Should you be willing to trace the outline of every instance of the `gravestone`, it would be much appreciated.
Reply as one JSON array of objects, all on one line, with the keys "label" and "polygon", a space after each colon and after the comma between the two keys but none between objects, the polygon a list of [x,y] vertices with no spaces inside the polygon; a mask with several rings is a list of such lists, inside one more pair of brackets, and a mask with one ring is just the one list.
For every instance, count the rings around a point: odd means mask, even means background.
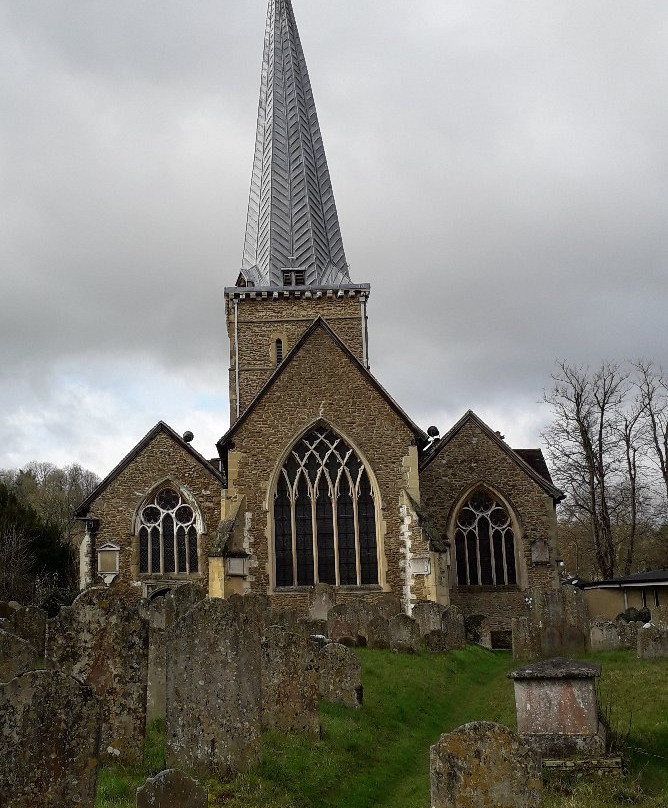
[{"label": "gravestone", "polygon": [[590,643],[592,651],[599,651],[618,650],[621,646],[621,642],[616,622],[601,619],[597,619],[591,622],[590,633]]},{"label": "gravestone", "polygon": [[300,618],[297,623],[297,632],[307,637],[319,636],[326,638],[327,636],[327,620],[313,620],[305,618]]},{"label": "gravestone", "polygon": [[600,722],[595,680],[601,673],[600,665],[562,658],[555,659],[535,662],[508,674],[514,683],[518,732],[525,742],[543,758],[561,758],[586,756],[596,758],[605,754],[607,733],[604,725]]},{"label": "gravestone", "polygon": [[378,614],[389,621],[393,617],[398,614],[403,612],[401,599],[392,593],[385,592],[374,599],[372,609],[374,614]]},{"label": "gravestone", "polygon": [[394,651],[401,653],[417,653],[421,645],[421,638],[419,628],[416,621],[404,614],[396,614],[389,622],[390,648]]},{"label": "gravestone", "polygon": [[308,614],[309,620],[322,620],[326,621],[330,610],[336,605],[336,590],[333,586],[326,584],[316,584],[309,593]]},{"label": "gravestone", "polygon": [[90,588],[80,594],[71,606],[61,608],[59,615],[48,621],[47,636],[47,656],[49,664],[91,686],[101,703],[103,719],[101,742],[102,757],[126,764],[138,764],[143,759],[146,718],[146,703],[148,668],[148,622],[140,613],[138,604],[129,602],[121,595],[106,587]]},{"label": "gravestone", "polygon": [[23,606],[16,602],[0,602],[0,617],[6,621],[2,627],[7,631],[25,640],[36,649],[38,656],[43,658],[45,653],[45,646],[47,615],[45,611],[34,606]]},{"label": "gravestone", "polygon": [[178,769],[168,769],[151,778],[147,779],[144,785],[138,788],[136,794],[136,808],[208,808],[208,792],[197,782]]},{"label": "gravestone", "polygon": [[184,615],[169,631],[167,637],[166,762],[169,768],[181,768],[224,777],[249,769],[259,761],[261,722],[261,670],[260,647],[261,628],[258,615],[252,611],[242,612],[232,603],[219,599],[208,599],[200,602]]},{"label": "gravestone", "polygon": [[471,643],[490,649],[492,648],[491,631],[491,625],[488,617],[481,614],[469,615],[465,620],[465,637]]},{"label": "gravestone", "polygon": [[272,626],[265,629],[262,639],[261,673],[262,703],[262,728],[284,732],[301,732],[314,735],[320,735],[318,692],[318,670],[315,650],[304,635],[296,634],[281,626]]},{"label": "gravestone", "polygon": [[650,624],[642,627],[638,632],[637,647],[637,657],[641,659],[658,659],[668,657],[668,628],[664,628]]},{"label": "gravestone", "polygon": [[0,629],[0,682],[7,682],[29,670],[33,670],[38,666],[39,656],[35,648],[25,640],[11,633]]},{"label": "gravestone", "polygon": [[[455,606],[449,606],[443,612],[441,622],[441,631],[446,636],[448,645],[450,650],[463,649],[466,647],[466,635],[465,620],[459,609]],[[490,645],[491,643],[491,632],[490,634]]]},{"label": "gravestone", "polygon": [[146,710],[148,723],[165,716],[166,682],[166,654],[165,635],[167,624],[167,609],[165,596],[157,596],[145,605],[145,612],[149,627],[148,668],[147,681],[147,701]]},{"label": "gravestone", "polygon": [[390,632],[389,619],[377,613],[370,621],[367,625],[367,644],[369,648],[378,649],[390,649]]},{"label": "gravestone", "polygon": [[319,679],[319,689],[320,697],[325,701],[357,709],[363,702],[363,690],[361,678],[361,665],[355,654],[348,648],[340,644],[330,643],[322,648],[318,657]]},{"label": "gravestone", "polygon": [[542,786],[540,768],[536,757],[518,735],[501,725],[488,722],[472,722],[441,736],[437,744],[431,747],[430,754],[431,786],[431,808],[535,808],[540,805]]},{"label": "gravestone", "polygon": [[369,620],[365,606],[357,601],[340,602],[330,610],[328,616],[328,635],[333,641],[347,645],[367,645],[367,625]]},{"label": "gravestone", "polygon": [[189,582],[176,587],[162,595],[154,597],[149,603],[144,602],[144,613],[149,626],[148,672],[147,695],[147,719],[149,723],[158,718],[165,718],[166,704],[166,631],[172,626],[186,613],[206,597],[204,590],[199,584]]},{"label": "gravestone", "polygon": [[441,625],[442,617],[445,607],[432,601],[420,601],[413,606],[412,613],[412,617],[417,623],[421,635],[423,636],[431,632],[441,630]]},{"label": "gravestone", "polygon": [[7,808],[92,808],[95,803],[101,717],[99,704],[91,688],[60,672],[42,670],[28,672],[0,686],[0,805]]}]

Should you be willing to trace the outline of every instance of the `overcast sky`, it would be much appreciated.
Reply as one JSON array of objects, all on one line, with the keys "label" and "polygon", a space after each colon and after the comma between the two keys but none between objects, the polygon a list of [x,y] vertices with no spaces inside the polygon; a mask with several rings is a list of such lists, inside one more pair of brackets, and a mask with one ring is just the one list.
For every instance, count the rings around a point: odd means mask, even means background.
[{"label": "overcast sky", "polygon": [[[645,357],[668,366],[666,270],[668,255],[668,4],[663,0],[293,0],[314,91],[352,280],[371,283],[370,342],[372,371],[418,424],[446,429],[470,407],[517,447],[535,445],[550,413],[540,400],[557,357],[576,363]],[[223,288],[234,283],[240,266],[253,150],[266,5],[259,0],[0,0],[0,467],[17,467],[31,460],[77,462],[104,476],[159,419],[196,434],[194,446],[208,456],[228,426],[227,345],[223,314]]]}]

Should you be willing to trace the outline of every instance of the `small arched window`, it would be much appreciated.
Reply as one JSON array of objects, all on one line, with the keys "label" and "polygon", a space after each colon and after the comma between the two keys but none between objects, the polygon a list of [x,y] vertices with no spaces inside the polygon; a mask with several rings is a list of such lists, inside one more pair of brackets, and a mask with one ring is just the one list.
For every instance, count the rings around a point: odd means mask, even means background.
[{"label": "small arched window", "polygon": [[164,487],[142,509],[139,516],[139,562],[140,574],[191,573],[198,573],[198,537],[193,508],[186,502],[176,490],[170,487]]},{"label": "small arched window", "polygon": [[510,516],[505,506],[483,489],[474,493],[463,506],[457,516],[455,534],[455,545],[457,584],[461,586],[504,586],[517,584],[514,536]]},{"label": "small arched window", "polygon": [[276,366],[280,365],[283,360],[283,340],[279,338],[275,340],[275,344]]},{"label": "small arched window", "polygon": [[376,532],[376,511],[373,491],[367,471],[355,452],[337,435],[326,427],[318,427],[300,439],[293,449],[280,472],[274,501],[275,573],[277,587],[309,586],[319,582],[337,586],[350,585],[369,585],[378,583],[378,566]]}]

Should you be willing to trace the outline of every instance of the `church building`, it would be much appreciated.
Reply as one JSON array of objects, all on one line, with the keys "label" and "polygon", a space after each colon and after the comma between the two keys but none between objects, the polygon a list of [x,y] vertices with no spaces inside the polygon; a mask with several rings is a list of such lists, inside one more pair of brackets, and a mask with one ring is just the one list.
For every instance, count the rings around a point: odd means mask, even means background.
[{"label": "church building", "polygon": [[561,500],[539,449],[514,450],[470,410],[441,438],[434,427],[424,433],[369,371],[367,306],[371,287],[350,278],[311,86],[290,0],[269,0],[256,141],[242,264],[223,293],[229,342],[230,427],[218,441],[216,459],[206,458],[193,449],[191,432],[181,436],[163,422],[158,423],[107,476],[77,511],[87,530],[80,546],[81,585],[118,582],[140,588],[145,598],[191,580],[201,583],[213,598],[248,593],[268,594],[274,606],[306,611],[310,591],[318,583],[336,587],[338,601],[351,598],[371,601],[387,591],[398,595],[407,614],[420,599],[458,605],[465,616],[486,615],[494,631],[508,631],[512,616],[521,612],[529,587],[558,587],[555,505]]}]

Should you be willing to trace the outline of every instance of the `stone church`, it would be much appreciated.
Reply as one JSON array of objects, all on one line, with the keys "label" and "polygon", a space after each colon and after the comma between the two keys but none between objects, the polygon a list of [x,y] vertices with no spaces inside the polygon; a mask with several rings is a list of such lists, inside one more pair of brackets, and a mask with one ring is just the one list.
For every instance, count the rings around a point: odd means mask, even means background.
[{"label": "stone church", "polygon": [[350,278],[311,86],[290,0],[270,0],[266,27],[257,133],[242,264],[224,293],[229,346],[230,427],[218,441],[216,459],[205,458],[191,447],[192,434],[179,435],[163,421],[157,424],[108,475],[77,511],[86,528],[80,549],[81,585],[119,583],[138,587],[146,598],[190,580],[201,583],[213,598],[248,593],[266,593],[276,607],[304,611],[316,583],[335,586],[338,601],[353,598],[371,601],[387,591],[398,595],[407,614],[420,599],[458,605],[465,616],[485,615],[496,631],[508,631],[511,617],[521,611],[529,587],[558,587],[555,506],[564,496],[553,484],[540,449],[515,450],[470,410],[441,438],[433,427],[425,434],[369,371],[367,305],[371,288]]}]

